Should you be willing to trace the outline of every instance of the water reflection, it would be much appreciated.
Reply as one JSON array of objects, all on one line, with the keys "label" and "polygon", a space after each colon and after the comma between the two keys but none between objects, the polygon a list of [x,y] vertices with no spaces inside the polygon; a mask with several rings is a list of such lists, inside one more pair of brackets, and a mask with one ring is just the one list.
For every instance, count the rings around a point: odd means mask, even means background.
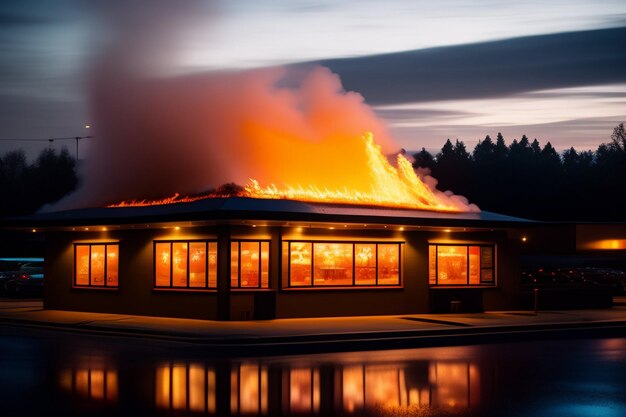
[{"label": "water reflection", "polygon": [[[113,415],[224,416],[444,416],[448,417],[473,415],[510,417],[564,415],[563,410],[609,409],[615,411],[604,415],[626,415],[626,386],[623,376],[626,372],[626,338],[575,341],[552,341],[390,351],[274,357],[255,359],[207,359],[200,350],[190,354],[164,349],[155,352],[138,343],[130,348],[122,343],[105,348],[90,341],[70,347],[66,341],[48,345],[37,354],[28,353],[33,366],[12,367],[10,373],[0,374],[0,398],[8,415],[42,415],[51,408],[61,415],[76,416]],[[18,358],[23,365],[26,356],[19,356],[21,343],[0,344],[0,358]],[[39,401],[26,401],[18,395],[24,392],[33,393]],[[19,373],[21,369],[35,374],[37,378],[26,378]]]},{"label": "water reflection", "polygon": [[203,412],[212,414],[216,412],[216,375],[214,369],[198,363],[178,363],[161,365],[157,368],[155,374],[155,404],[157,408],[181,411]]},{"label": "water reflection", "polygon": [[428,362],[424,361],[405,365],[398,364],[390,365],[369,365],[347,366],[337,370],[338,392],[344,412],[351,413],[365,409],[381,409],[401,411],[416,407],[426,407],[467,409],[479,405],[480,393],[480,376],[476,366],[468,363],[451,363],[435,361]]},{"label": "water reflection", "polygon": [[[292,366],[288,364],[230,363],[221,374],[212,367],[198,363],[170,363],[159,366],[155,373],[155,405],[158,409],[216,414],[220,400],[226,402],[224,398],[217,398],[218,392],[231,394],[227,405],[231,415],[274,415],[279,409],[282,415],[313,415],[366,413],[375,414],[379,411],[403,414],[416,408],[429,407],[450,411],[463,410],[478,406],[480,401],[480,371],[472,363],[441,361],[434,360],[405,363],[371,363],[329,365],[325,363],[314,366]],[[227,390],[221,389],[220,384],[227,384]],[[322,414],[322,404],[325,408]]]},{"label": "water reflection", "polygon": [[285,412],[298,413],[318,413],[320,406],[320,383],[319,370],[311,368],[296,368],[283,371],[283,384],[288,390],[288,398],[287,407],[285,407]]},{"label": "water reflection", "polygon": [[80,398],[88,400],[104,402],[112,404],[116,403],[118,396],[118,375],[116,370],[97,366],[95,367],[82,367],[65,369],[60,372],[59,377],[59,385],[62,390]]},{"label": "water reflection", "polygon": [[256,364],[236,364],[232,366],[231,375],[231,384],[230,388],[231,392],[231,413],[235,415],[238,414],[266,414],[268,406],[268,373],[267,368]]}]

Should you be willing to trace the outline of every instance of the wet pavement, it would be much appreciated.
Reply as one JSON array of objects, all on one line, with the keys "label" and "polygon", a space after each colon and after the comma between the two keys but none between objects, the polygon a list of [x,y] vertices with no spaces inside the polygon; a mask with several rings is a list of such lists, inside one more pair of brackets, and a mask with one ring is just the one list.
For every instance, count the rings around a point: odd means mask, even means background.
[{"label": "wet pavement", "polygon": [[136,416],[141,415],[176,416],[341,416],[404,417],[408,416],[449,417],[453,416],[570,417],[623,417],[626,413],[626,338],[577,338],[408,349],[298,355],[283,355],[216,358],[200,346],[189,349],[181,342],[138,338],[112,337],[101,334],[70,333],[47,329],[18,326],[0,326],[0,401],[3,416]]},{"label": "wet pavement", "polygon": [[252,349],[270,350],[298,348],[306,352],[360,349],[379,349],[383,343],[391,347],[428,346],[475,342],[480,338],[499,340],[505,338],[518,338],[529,334],[546,336],[552,333],[606,330],[613,335],[626,335],[626,306],[618,305],[611,309],[554,311],[500,311],[465,314],[435,314],[325,318],[283,319],[256,321],[220,321],[181,319],[141,316],[44,310],[40,300],[1,300],[0,305],[0,324],[95,334],[128,336],[193,343],[225,350],[233,349],[234,353],[240,354]]}]

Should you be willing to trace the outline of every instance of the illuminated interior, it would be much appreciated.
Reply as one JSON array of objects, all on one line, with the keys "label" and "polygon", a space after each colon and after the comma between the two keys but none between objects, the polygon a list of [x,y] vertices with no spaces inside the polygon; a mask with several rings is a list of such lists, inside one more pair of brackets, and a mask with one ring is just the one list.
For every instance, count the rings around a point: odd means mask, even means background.
[{"label": "illuminated interior", "polygon": [[266,414],[268,409],[268,373],[266,367],[254,364],[243,364],[239,365],[234,365],[231,371],[231,414]]},{"label": "illuminated interior", "polygon": [[400,285],[400,243],[381,243],[323,242],[283,241],[283,264],[287,266],[288,286],[293,287],[352,286]]},{"label": "illuminated interior", "polygon": [[109,369],[105,367],[85,367],[87,368],[69,369],[65,369],[59,375],[59,386],[64,390],[85,399],[113,404],[117,402],[118,398],[118,378],[117,371]]},{"label": "illuminated interior", "polygon": [[494,245],[464,245],[434,244],[429,246],[429,281],[430,285],[459,285],[463,286],[486,285],[495,285]]},{"label": "illuminated interior", "polygon": [[197,363],[177,363],[160,366],[156,371],[155,382],[155,404],[157,408],[169,410],[208,413],[216,413],[216,374],[213,369]]},{"label": "illuminated interior", "polygon": [[217,287],[217,242],[213,241],[160,241],[154,243],[155,281],[155,286],[163,288],[213,289]]},{"label": "illuminated interior", "polygon": [[74,269],[74,286],[97,287],[118,287],[119,244],[99,243],[97,244],[81,243],[74,245],[75,262]]},{"label": "illuminated interior", "polygon": [[231,288],[269,288],[269,241],[231,241]]}]

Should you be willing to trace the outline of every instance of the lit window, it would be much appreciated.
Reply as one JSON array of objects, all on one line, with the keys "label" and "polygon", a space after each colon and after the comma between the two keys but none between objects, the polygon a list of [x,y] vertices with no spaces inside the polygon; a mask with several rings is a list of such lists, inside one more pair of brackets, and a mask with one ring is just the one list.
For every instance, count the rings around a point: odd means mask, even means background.
[{"label": "lit window", "polygon": [[160,288],[193,289],[217,288],[217,242],[213,241],[159,241],[154,243],[154,261],[155,287]]},{"label": "lit window", "polygon": [[339,243],[316,243],[313,244],[314,252],[314,285],[327,286],[344,285],[352,285],[353,248],[353,244]]},{"label": "lit window", "polygon": [[119,245],[110,243],[86,244],[74,244],[74,286],[81,287],[118,287]]},{"label": "lit window", "polygon": [[377,246],[376,244],[355,244],[355,280],[356,284],[371,285],[376,285],[377,254],[376,252]]},{"label": "lit window", "polygon": [[291,242],[291,249],[289,256],[291,271],[291,286],[310,286],[312,283],[312,242]]},{"label": "lit window", "polygon": [[269,241],[231,241],[231,288],[269,288]]},{"label": "lit window", "polygon": [[319,242],[287,241],[283,244],[283,269],[288,277],[286,286],[293,287],[371,286],[400,285],[401,243],[377,243],[365,242],[361,243],[343,242]]},{"label": "lit window", "polygon": [[472,285],[495,285],[494,264],[494,245],[460,245],[436,244],[429,246],[429,281],[430,285],[459,285],[463,286]]}]

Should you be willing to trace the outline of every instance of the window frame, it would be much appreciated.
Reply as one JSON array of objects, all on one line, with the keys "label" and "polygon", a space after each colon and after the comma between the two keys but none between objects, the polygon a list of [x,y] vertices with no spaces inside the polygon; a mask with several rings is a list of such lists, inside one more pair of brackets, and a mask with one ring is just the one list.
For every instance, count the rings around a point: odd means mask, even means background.
[{"label": "window frame", "polygon": [[[107,241],[105,242],[77,242],[73,243],[73,274],[72,287],[80,289],[112,290],[119,290],[120,272],[119,264],[120,248],[119,241]],[[104,246],[104,268],[103,273],[104,281],[104,285],[94,285],[92,282],[92,261],[91,263],[92,246]],[[88,274],[89,284],[78,284],[77,279],[78,275],[77,270],[77,250],[78,246],[89,246],[89,261]],[[107,277],[108,267],[107,257],[108,251],[108,246],[117,246],[118,261],[117,276],[117,285],[109,285]]]},{"label": "window frame", "polygon": [[[267,290],[271,289],[270,281],[271,273],[271,239],[231,239],[229,242],[229,276],[228,274],[229,289],[248,291]],[[241,243],[258,243],[259,253],[258,278],[258,286],[249,286],[241,287]],[[268,261],[267,270],[268,276],[267,283],[267,287],[262,287],[262,276],[263,272],[262,265],[262,243],[268,243]],[[237,253],[237,286],[232,286],[232,252],[233,254],[232,245],[233,243],[237,243],[238,252]]]},{"label": "window frame", "polygon": [[[153,290],[188,291],[217,291],[217,283],[219,275],[218,268],[219,262],[216,262],[215,287],[209,286],[210,281],[209,276],[209,243],[215,243],[216,253],[219,249],[218,239],[192,239],[186,240],[167,239],[163,240],[153,240]],[[205,271],[206,275],[206,282],[205,286],[190,286],[190,252],[189,248],[191,243],[205,243],[206,251]],[[186,286],[173,286],[173,264],[172,259],[173,245],[176,243],[187,243],[187,251]],[[157,270],[156,266],[157,258],[157,244],[169,244],[169,254],[170,258],[169,267],[169,286],[157,286]]]},{"label": "window frame", "polygon": [[[472,287],[476,288],[489,287],[493,287],[497,286],[496,262],[496,245],[492,243],[428,243],[428,254],[429,258],[428,263],[428,279],[429,287]],[[463,284],[456,283],[452,284],[445,284],[439,283],[439,258],[437,248],[440,246],[460,246],[466,248],[466,270],[467,282]],[[469,284],[470,276],[470,252],[469,254],[470,247],[478,247],[480,255],[478,268],[479,276],[479,284]],[[482,265],[482,248],[492,248],[492,256],[491,267],[483,268]],[[435,282],[434,284],[430,282],[430,251],[431,247],[434,247],[435,253]],[[491,269],[493,274],[493,279],[489,281],[483,279],[482,271]]]},{"label": "window frame", "polygon": [[[389,241],[379,240],[375,241],[367,240],[314,240],[292,239],[286,239],[281,241],[281,251],[284,243],[287,243],[287,271],[283,271],[287,277],[287,284],[283,289],[355,289],[378,288],[399,288],[403,287],[403,273],[404,241]],[[346,285],[316,285],[314,272],[315,266],[315,250],[314,248],[316,243],[331,244],[352,244],[352,284]],[[291,285],[291,243],[311,243],[311,285]],[[355,258],[357,245],[369,245],[373,244],[376,245],[376,283],[372,284],[360,284],[356,283],[356,271],[357,267]],[[378,257],[379,251],[379,245],[386,245],[398,245],[398,283],[390,284],[383,284],[379,283],[379,261]],[[286,255],[281,253],[281,263],[282,265],[282,258]]]}]

